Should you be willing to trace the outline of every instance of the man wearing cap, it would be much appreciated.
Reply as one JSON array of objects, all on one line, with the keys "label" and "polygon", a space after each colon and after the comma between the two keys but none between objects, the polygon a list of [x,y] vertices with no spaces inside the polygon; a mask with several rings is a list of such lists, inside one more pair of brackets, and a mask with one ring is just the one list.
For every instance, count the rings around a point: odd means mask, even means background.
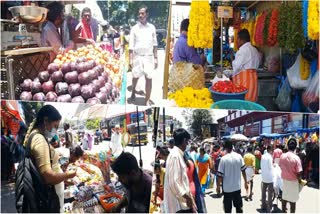
[{"label": "man wearing cap", "polygon": [[112,152],[113,156],[117,158],[123,151],[123,148],[121,143],[122,139],[122,134],[120,132],[120,126],[118,125],[115,126],[115,131],[113,132],[111,137],[110,148]]}]

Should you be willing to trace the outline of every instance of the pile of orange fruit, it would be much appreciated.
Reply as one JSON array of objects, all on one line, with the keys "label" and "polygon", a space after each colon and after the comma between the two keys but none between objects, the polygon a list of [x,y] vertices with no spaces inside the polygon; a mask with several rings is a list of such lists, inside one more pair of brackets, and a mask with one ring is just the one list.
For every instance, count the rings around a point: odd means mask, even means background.
[{"label": "pile of orange fruit", "polygon": [[53,62],[59,65],[60,67],[63,63],[70,62],[76,62],[78,58],[82,58],[83,57],[87,59],[88,60],[95,60],[96,64],[100,64],[104,66],[106,71],[110,76],[116,84],[116,85],[120,87],[121,83],[120,64],[120,60],[116,58],[113,54],[108,51],[104,50],[100,47],[99,47],[92,45],[89,45],[78,48],[77,50],[70,50],[62,54],[58,54],[54,60]]}]

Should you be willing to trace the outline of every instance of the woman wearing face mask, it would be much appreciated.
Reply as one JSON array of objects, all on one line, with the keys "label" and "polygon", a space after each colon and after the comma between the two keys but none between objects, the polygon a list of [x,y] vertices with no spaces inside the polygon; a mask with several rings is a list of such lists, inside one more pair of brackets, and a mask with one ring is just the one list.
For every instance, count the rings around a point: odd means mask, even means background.
[{"label": "woman wearing face mask", "polygon": [[198,167],[198,174],[200,182],[202,186],[202,191],[204,194],[207,187],[208,180],[210,170],[208,169],[212,169],[212,163],[211,159],[209,155],[205,153],[205,150],[202,146],[200,149],[200,154],[198,154],[196,160],[196,164]]},{"label": "woman wearing face mask", "polygon": [[75,171],[68,171],[63,173],[58,162],[59,155],[49,143],[56,134],[58,129],[61,118],[60,114],[53,106],[49,105],[44,105],[40,110],[37,115],[36,119],[31,123],[25,138],[24,145],[25,147],[31,137],[31,157],[33,158],[35,166],[37,167],[43,179],[44,183],[55,186],[55,190],[59,198],[60,206],[60,213],[63,212],[64,196],[64,181],[71,178],[75,177],[76,173]]}]

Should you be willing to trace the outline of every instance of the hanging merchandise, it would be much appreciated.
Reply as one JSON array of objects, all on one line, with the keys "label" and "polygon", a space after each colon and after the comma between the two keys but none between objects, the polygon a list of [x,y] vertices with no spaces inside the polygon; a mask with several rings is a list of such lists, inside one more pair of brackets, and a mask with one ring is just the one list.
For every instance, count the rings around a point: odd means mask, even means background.
[{"label": "hanging merchandise", "polygon": [[301,80],[307,80],[309,78],[310,74],[310,63],[303,57],[301,57],[300,70],[300,76]]},{"label": "hanging merchandise", "polygon": [[314,0],[310,0],[308,4],[308,37],[313,40],[319,40],[319,5],[319,1]]},{"label": "hanging merchandise", "polygon": [[267,44],[270,47],[272,47],[276,45],[277,43],[278,25],[279,23],[279,11],[278,9],[274,9],[273,11],[272,9],[270,20],[268,31]]},{"label": "hanging merchandise", "polygon": [[302,55],[307,61],[312,62],[313,60],[317,59],[318,55],[318,52],[316,42],[317,41],[307,40],[306,41],[304,48],[301,53]]},{"label": "hanging merchandise", "polygon": [[263,31],[263,44],[267,45],[267,41],[269,32],[269,28],[271,16],[271,14],[272,16],[271,11],[267,11],[266,14],[267,14],[266,16],[265,23]]},{"label": "hanging merchandise", "polygon": [[313,77],[310,83],[305,91],[302,96],[302,100],[305,107],[306,106],[311,112],[315,112],[315,113],[319,111],[319,70]]},{"label": "hanging merchandise", "polygon": [[258,47],[259,45],[260,47],[264,45],[264,31],[265,23],[267,15],[266,11],[261,14],[262,15],[258,17],[255,31],[255,36],[254,34],[255,41]]},{"label": "hanging merchandise", "polygon": [[238,29],[234,29],[234,51],[237,51],[238,49],[238,41],[237,43],[238,38],[238,34],[239,30]]},{"label": "hanging merchandise", "polygon": [[302,59],[302,58],[301,54],[299,54],[293,66],[287,70],[287,76],[291,87],[295,89],[304,89],[309,85],[310,81],[310,74],[309,77],[307,80],[302,80],[300,76],[300,66]]},{"label": "hanging merchandise", "polygon": [[307,0],[303,0],[302,7],[303,13],[302,11],[303,17],[303,29],[305,39],[307,36],[308,38],[308,6],[309,2],[308,4],[309,1]]},{"label": "hanging merchandise", "polygon": [[215,30],[219,30],[221,25],[221,23],[217,16],[217,12],[216,14],[213,10],[212,14],[212,18],[213,28]]},{"label": "hanging merchandise", "polygon": [[291,89],[287,77],[286,79],[282,81],[282,85],[279,92],[277,97],[275,101],[275,104],[278,106],[279,110],[284,111],[290,111],[292,102],[291,97]]},{"label": "hanging merchandise", "polygon": [[213,40],[212,34],[212,30],[209,26],[213,27],[213,25],[212,14],[211,14],[209,2],[205,1],[197,0],[193,0],[191,3],[191,8],[189,21],[188,36],[188,45],[195,48],[212,48]]},{"label": "hanging merchandise", "polygon": [[294,99],[292,105],[291,112],[301,112],[302,110],[301,108],[302,104],[301,106],[301,101],[299,100],[301,100],[299,95],[297,91],[296,90],[294,97]]},{"label": "hanging merchandise", "polygon": [[283,3],[280,7],[280,17],[279,22],[278,37],[279,47],[281,47],[287,49],[290,53],[294,53],[295,52],[299,49],[304,47],[304,42],[305,40],[303,35],[302,16],[302,3],[300,2],[296,2],[291,4]]}]

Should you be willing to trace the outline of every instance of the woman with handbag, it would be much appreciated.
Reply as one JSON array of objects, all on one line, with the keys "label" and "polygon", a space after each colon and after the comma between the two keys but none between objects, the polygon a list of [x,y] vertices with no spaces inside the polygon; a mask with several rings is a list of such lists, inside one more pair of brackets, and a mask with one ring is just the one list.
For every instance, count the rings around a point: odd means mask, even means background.
[{"label": "woman with handbag", "polygon": [[[51,204],[50,205],[50,210],[47,210],[47,212],[63,212],[63,208],[64,200],[63,196],[64,186],[64,181],[71,178],[75,177],[76,173],[75,171],[69,171],[64,173],[61,168],[58,162],[59,156],[55,150],[49,143],[56,134],[62,117],[58,111],[53,106],[49,105],[44,105],[40,110],[37,115],[36,119],[31,123],[29,128],[25,137],[24,146],[26,146],[30,137],[31,143],[31,155],[32,159],[40,174],[42,178],[44,183],[48,186],[48,200]],[[51,188],[54,186],[56,188]]]}]

